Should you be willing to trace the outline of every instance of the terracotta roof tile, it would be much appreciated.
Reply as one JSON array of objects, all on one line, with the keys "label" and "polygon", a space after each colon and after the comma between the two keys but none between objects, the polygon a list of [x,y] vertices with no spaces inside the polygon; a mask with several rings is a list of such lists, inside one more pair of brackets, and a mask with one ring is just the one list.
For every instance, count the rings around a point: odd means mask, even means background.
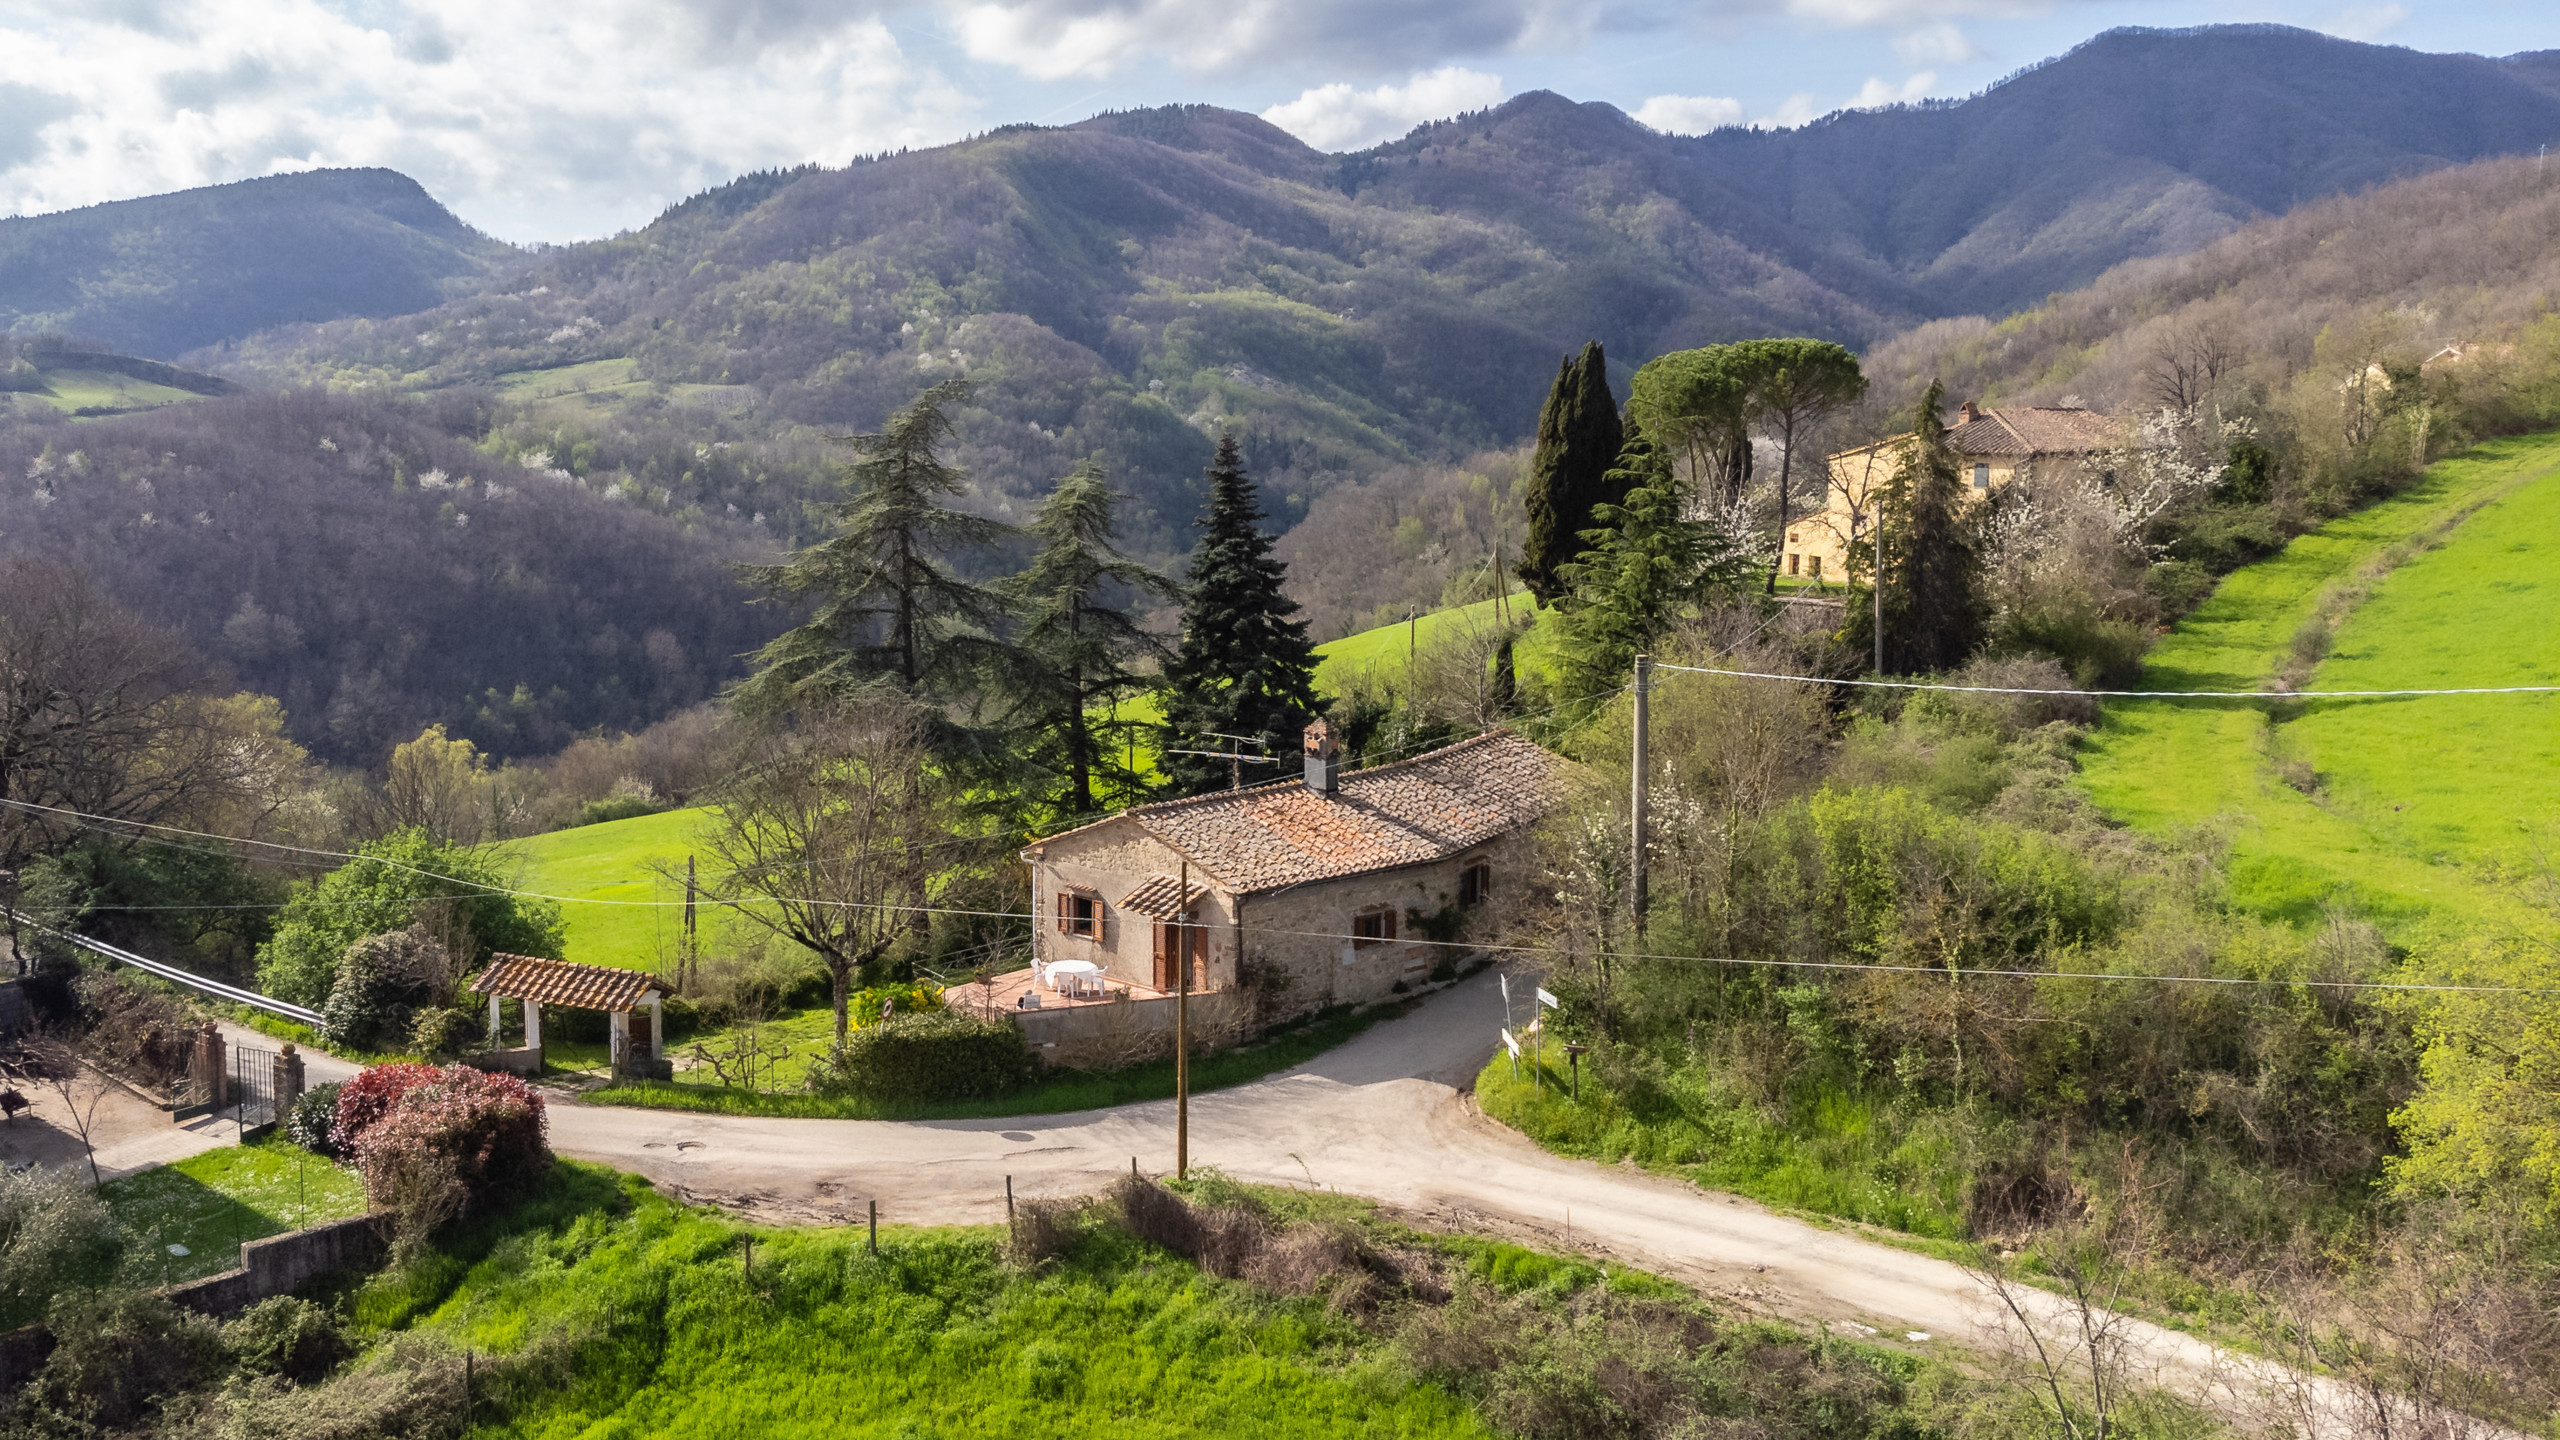
[{"label": "terracotta roof tile", "polygon": [[1134,890],[1120,902],[1120,908],[1155,920],[1168,920],[1179,910],[1187,910],[1207,893],[1205,886],[1193,884],[1179,905],[1175,899],[1181,879],[1174,875],[1157,875]]},{"label": "terracotta roof tile", "polygon": [[1565,761],[1518,735],[1498,731],[1395,764],[1345,773],[1330,798],[1292,780],[1187,800],[1137,807],[1125,815],[1240,894],[1449,858],[1535,821],[1559,804]]},{"label": "terracotta roof tile", "polygon": [[498,954],[471,987],[474,993],[499,995],[543,1004],[612,1011],[631,1009],[642,1001],[649,991],[664,988],[655,977],[638,971],[502,954]]},{"label": "terracotta roof tile", "polygon": [[1961,455],[2027,458],[2035,455],[2088,453],[2109,448],[2119,442],[2118,423],[2108,416],[2084,409],[2010,407],[1978,411],[1979,419],[1950,427],[1946,434],[1949,447]]}]

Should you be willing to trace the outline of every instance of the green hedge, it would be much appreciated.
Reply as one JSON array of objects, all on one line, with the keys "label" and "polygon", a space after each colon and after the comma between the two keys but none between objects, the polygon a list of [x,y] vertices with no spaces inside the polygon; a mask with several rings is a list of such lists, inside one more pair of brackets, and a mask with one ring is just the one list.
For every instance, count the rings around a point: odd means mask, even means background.
[{"label": "green hedge", "polygon": [[835,1051],[809,1069],[808,1087],[821,1097],[861,1096],[877,1100],[947,1100],[983,1098],[1010,1093],[1027,1082],[1034,1064],[1018,1029],[1008,1021],[982,1019],[946,1011],[902,1014],[852,1033]]}]

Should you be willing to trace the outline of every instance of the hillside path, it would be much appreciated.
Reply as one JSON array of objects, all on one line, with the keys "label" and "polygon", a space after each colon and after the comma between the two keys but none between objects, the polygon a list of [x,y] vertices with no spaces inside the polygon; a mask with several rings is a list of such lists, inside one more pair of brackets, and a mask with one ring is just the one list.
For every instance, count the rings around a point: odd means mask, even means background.
[{"label": "hillside path", "polygon": [[[1379,1200],[1429,1224],[1504,1232],[1674,1277],[1729,1301],[1803,1321],[1862,1325],[1902,1347],[1991,1349],[1996,1333],[1986,1291],[1959,1266],[1771,1212],[1750,1202],[1638,1170],[1556,1157],[1478,1112],[1469,1087],[1494,1047],[1503,1009],[1491,971],[1447,990],[1312,1061],[1262,1080],[1196,1097],[1191,1104],[1191,1161],[1259,1185],[1326,1187]],[[682,1196],[778,1223],[861,1223],[872,1200],[892,1224],[1002,1224],[1007,1176],[1017,1197],[1092,1195],[1136,1164],[1152,1176],[1173,1168],[1174,1105],[1166,1100],[1097,1111],[1007,1119],[906,1122],[771,1119],[569,1104],[551,1109],[552,1140],[559,1153],[636,1172]],[[2135,1321],[2140,1372],[2151,1382],[2225,1409],[2241,1405],[2262,1383],[2245,1361],[2183,1334]]]}]

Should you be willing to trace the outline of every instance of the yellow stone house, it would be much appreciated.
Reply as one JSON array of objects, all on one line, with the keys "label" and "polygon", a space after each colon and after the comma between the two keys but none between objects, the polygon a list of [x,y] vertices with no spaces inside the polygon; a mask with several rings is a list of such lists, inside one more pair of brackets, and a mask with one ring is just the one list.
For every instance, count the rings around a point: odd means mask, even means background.
[{"label": "yellow stone house", "polygon": [[[2114,418],[2083,408],[2039,407],[1980,408],[1968,400],[1949,422],[1946,441],[1959,459],[1968,496],[1980,499],[2043,464],[2077,460],[2124,444],[2123,426]],[[1829,456],[1829,480],[1822,507],[1794,517],[1787,526],[1780,573],[1801,581],[1839,584],[1846,579],[1850,544],[1872,544],[1873,496],[1889,485],[1909,434],[1904,434]]]}]

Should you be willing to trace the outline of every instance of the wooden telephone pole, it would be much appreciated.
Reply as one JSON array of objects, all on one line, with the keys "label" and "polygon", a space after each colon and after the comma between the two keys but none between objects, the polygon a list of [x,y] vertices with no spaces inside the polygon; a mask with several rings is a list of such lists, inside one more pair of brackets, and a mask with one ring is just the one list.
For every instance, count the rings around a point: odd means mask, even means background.
[{"label": "wooden telephone pole", "polygon": [[1633,753],[1631,860],[1630,898],[1633,933],[1640,939],[1644,932],[1647,908],[1647,856],[1646,852],[1649,766],[1649,694],[1652,666],[1650,655],[1640,654],[1634,660],[1632,745]]},{"label": "wooden telephone pole", "polygon": [[1188,873],[1186,856],[1180,866],[1174,923],[1174,956],[1177,970],[1176,1047],[1177,1135],[1176,1178],[1187,1178],[1188,1141],[1187,1026],[1187,998],[1190,987],[1191,933],[1188,923]]}]

